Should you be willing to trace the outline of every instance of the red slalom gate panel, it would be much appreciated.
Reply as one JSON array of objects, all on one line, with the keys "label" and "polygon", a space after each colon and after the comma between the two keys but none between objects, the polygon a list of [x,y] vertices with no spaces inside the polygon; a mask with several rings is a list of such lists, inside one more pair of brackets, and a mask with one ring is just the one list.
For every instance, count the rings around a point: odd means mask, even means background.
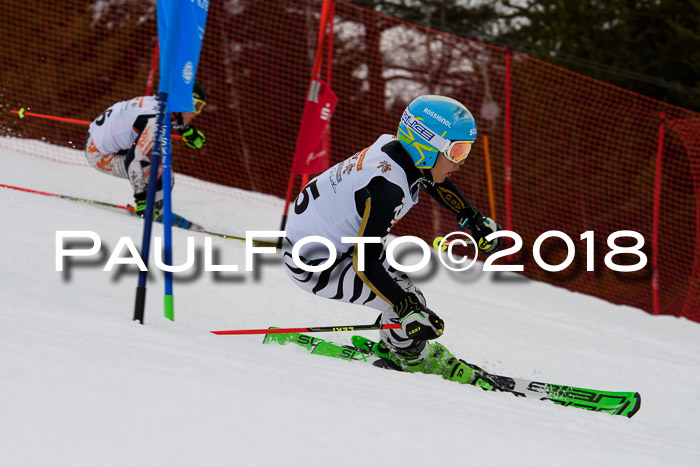
[{"label": "red slalom gate panel", "polygon": [[[585,77],[516,52],[427,29],[338,1],[335,7],[332,76],[332,89],[339,99],[331,126],[331,164],[351,156],[374,141],[380,133],[395,133],[402,110],[417,95],[429,93],[448,95],[465,103],[477,119],[480,135],[465,167],[454,177],[473,202],[487,212],[489,206],[483,137],[488,133],[496,212],[487,213],[522,236],[525,245],[511,260],[524,266],[526,276],[654,313],[655,293],[659,312],[700,320],[700,195],[700,158],[698,140],[700,116]],[[198,76],[208,89],[209,102],[195,123],[207,136],[208,146],[199,153],[175,144],[173,159],[176,171],[207,181],[284,197],[317,44],[321,1],[262,0],[254,2],[211,2]],[[82,148],[87,132],[83,126],[35,118],[19,119],[10,109],[91,121],[112,103],[145,93],[157,40],[155,3],[66,0],[58,3],[32,1],[6,4],[0,82],[0,135],[47,141],[60,146]],[[612,272],[605,263],[608,236],[619,230],[634,230],[644,236],[648,265],[636,273]],[[575,242],[575,262],[562,272],[546,272],[534,261],[533,246],[540,234],[554,229],[564,232]],[[458,228],[453,218],[424,201],[396,226],[395,233],[418,235],[429,242]],[[549,264],[562,263],[567,253],[563,240],[547,239],[540,253]],[[578,237],[593,230],[594,272],[587,271],[587,243]],[[628,253],[613,258],[618,264],[634,264],[638,257]],[[629,238],[618,241],[621,246],[633,246]]]}]

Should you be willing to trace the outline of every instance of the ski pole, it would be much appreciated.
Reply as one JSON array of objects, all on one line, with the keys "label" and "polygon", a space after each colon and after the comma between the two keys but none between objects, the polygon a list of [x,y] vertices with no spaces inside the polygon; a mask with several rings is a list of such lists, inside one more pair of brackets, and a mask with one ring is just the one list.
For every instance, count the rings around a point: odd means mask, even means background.
[{"label": "ski pole", "polygon": [[391,329],[398,329],[402,326],[397,323],[395,324],[389,324],[381,325],[377,324],[365,325],[335,326],[315,327],[289,328],[252,329],[244,330],[233,330],[211,331],[210,332],[217,335],[239,335],[262,334],[273,334],[294,333],[311,332],[309,333],[322,332],[360,331],[372,330]]},{"label": "ski pole", "polygon": [[[29,193],[35,194],[82,203],[108,208],[120,209],[133,214],[134,210],[133,206],[127,205],[121,205],[100,201],[66,195],[47,192],[9,185],[4,184],[0,184],[0,188],[4,188]],[[187,229],[197,232],[226,239],[241,241],[246,241],[245,237],[221,233],[211,232],[205,229],[200,225],[190,222],[191,228]],[[276,242],[253,239],[252,244],[258,246],[267,246],[272,247],[276,246]]]},{"label": "ski pole", "polygon": [[135,211],[133,207],[128,205],[120,205],[88,199],[53,193],[46,192],[20,187],[10,185],[0,184],[0,187],[29,193],[62,199],[105,207],[125,210],[131,212]]},{"label": "ski pole", "polygon": [[[31,112],[27,112],[23,107],[19,110],[11,110],[11,113],[17,114],[19,118],[32,117],[61,122],[82,125],[89,125],[92,123],[89,121],[68,118],[36,113]],[[179,135],[172,135],[171,138],[183,140],[181,139],[183,138]]]}]

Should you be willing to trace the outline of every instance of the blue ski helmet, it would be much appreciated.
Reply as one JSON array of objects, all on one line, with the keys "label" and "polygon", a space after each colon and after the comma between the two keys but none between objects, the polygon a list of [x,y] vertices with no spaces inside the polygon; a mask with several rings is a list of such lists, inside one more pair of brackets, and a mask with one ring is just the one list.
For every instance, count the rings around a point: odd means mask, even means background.
[{"label": "blue ski helmet", "polygon": [[464,105],[452,98],[435,95],[424,95],[413,100],[405,110],[399,123],[397,136],[403,147],[410,155],[416,167],[422,169],[429,169],[434,166],[439,152],[446,150],[451,141],[474,141],[478,135],[475,121],[472,115]]}]

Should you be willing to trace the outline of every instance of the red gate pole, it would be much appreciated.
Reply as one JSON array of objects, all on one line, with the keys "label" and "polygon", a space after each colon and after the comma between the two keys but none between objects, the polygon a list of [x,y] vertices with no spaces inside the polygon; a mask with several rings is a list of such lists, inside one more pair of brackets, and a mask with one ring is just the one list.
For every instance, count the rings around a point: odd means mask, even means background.
[{"label": "red gate pole", "polygon": [[653,314],[658,315],[660,311],[659,308],[659,292],[658,245],[658,238],[660,211],[662,174],[663,158],[663,148],[665,124],[665,111],[661,110],[660,115],[657,151],[657,158],[655,172],[655,176],[653,198],[652,242],[651,248],[652,252],[652,298]]},{"label": "red gate pole", "polygon": [[506,46],[506,65],[505,88],[504,125],[505,178],[505,196],[506,218],[505,220],[506,230],[512,230],[512,188],[511,184],[512,180],[511,151],[511,102],[512,84],[511,80],[512,70],[512,50],[510,46]]},{"label": "red gate pole", "polygon": [[[504,112],[504,149],[505,179],[504,183],[505,197],[505,229],[512,232],[512,184],[511,143],[511,117],[512,71],[512,50],[509,44],[506,47],[506,65],[505,87],[504,91],[505,95]],[[514,260],[512,254],[506,257],[506,262],[510,263]]]},{"label": "red gate pole", "polygon": [[157,41],[152,58],[151,63],[149,74],[147,79],[145,95],[148,96],[152,95],[153,91],[155,72],[158,65],[159,51],[159,45]]},{"label": "red gate pole", "polygon": [[[332,23],[334,14],[334,0],[323,0],[318,38],[317,47],[314,63],[311,75],[312,85],[314,79],[321,76],[323,61],[323,49],[326,43],[327,27],[328,23],[331,23],[330,35],[333,33]],[[292,199],[295,177],[294,162],[290,173],[280,230],[285,230],[288,215],[288,210]],[[302,173],[302,188],[309,182],[309,173]],[[282,247],[282,240],[281,237],[278,243],[278,248]],[[331,63],[328,63],[328,71],[330,74]],[[329,47],[332,47],[332,41]],[[325,163],[327,166],[327,157]],[[329,60],[331,55],[329,52]]]},{"label": "red gate pole", "polygon": [[[328,34],[327,61],[327,69],[326,78],[328,87],[331,88],[332,84],[331,80],[332,74],[332,63],[334,40],[334,26],[335,2],[331,2],[328,24],[329,29]],[[324,145],[326,154],[325,157],[325,169],[330,168],[331,148],[330,140],[331,136],[330,123],[324,134]]]},{"label": "red gate pole", "polygon": [[[328,26],[330,22],[329,49],[327,71],[328,76],[327,81],[328,88],[330,85],[330,75],[332,51],[332,40],[334,8],[334,0],[324,0],[322,8],[321,21],[317,42],[317,48],[314,65],[312,72],[312,78],[321,77],[323,61],[323,49],[325,45]],[[302,174],[301,185],[303,187],[309,182],[309,173]],[[326,169],[328,164],[328,157],[326,157]]]}]

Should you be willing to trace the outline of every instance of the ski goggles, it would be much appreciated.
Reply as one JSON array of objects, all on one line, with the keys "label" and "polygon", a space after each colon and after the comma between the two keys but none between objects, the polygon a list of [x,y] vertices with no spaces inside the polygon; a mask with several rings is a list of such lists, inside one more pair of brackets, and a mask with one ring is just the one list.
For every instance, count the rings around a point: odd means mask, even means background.
[{"label": "ski goggles", "polygon": [[471,141],[454,141],[449,143],[449,145],[442,152],[448,159],[454,163],[459,163],[466,159],[470,152],[471,151],[472,143]]},{"label": "ski goggles", "polygon": [[206,104],[206,102],[202,100],[195,97],[193,97],[193,101],[194,111],[195,114],[200,114],[202,110]]}]

